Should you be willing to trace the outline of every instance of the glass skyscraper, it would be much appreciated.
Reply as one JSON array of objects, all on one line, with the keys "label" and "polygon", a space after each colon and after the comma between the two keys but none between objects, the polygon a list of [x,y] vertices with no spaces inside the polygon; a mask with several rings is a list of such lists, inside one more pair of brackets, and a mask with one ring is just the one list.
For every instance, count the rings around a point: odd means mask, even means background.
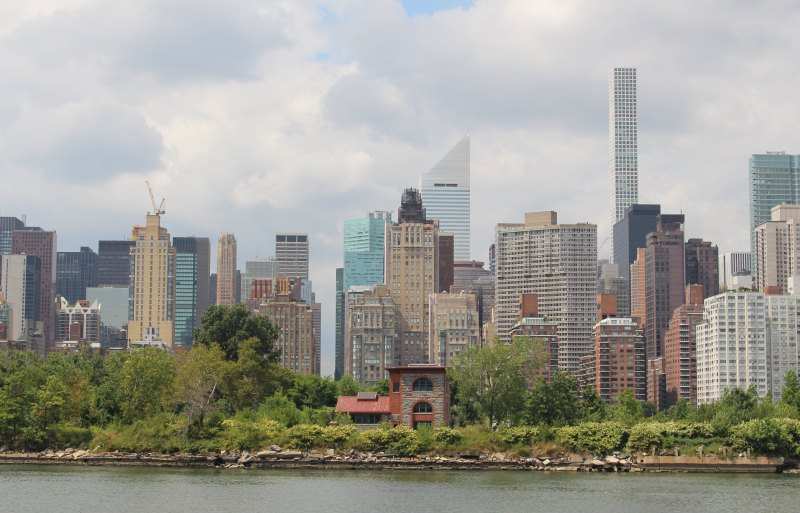
[{"label": "glass skyscraper", "polygon": [[427,218],[438,220],[440,231],[454,233],[454,260],[470,260],[470,140],[467,135],[451,149],[444,158],[430,170],[421,176],[419,185]]},{"label": "glass skyscraper", "polygon": [[383,211],[370,212],[366,217],[346,220],[344,224],[344,250],[343,291],[347,291],[352,286],[371,286],[384,283],[384,239],[387,224],[391,222],[391,214]]},{"label": "glass skyscraper", "polygon": [[175,282],[175,309],[174,340],[176,345],[187,347],[192,345],[194,327],[198,327],[203,314],[208,306],[209,288],[210,242],[208,238],[186,237],[173,237],[173,245],[176,251]]},{"label": "glass skyscraper", "polygon": [[13,231],[23,229],[25,226],[24,222],[15,217],[0,217],[0,255],[9,255],[12,251],[12,235]]},{"label": "glass skyscraper", "polygon": [[[638,203],[638,128],[637,68],[614,68],[609,78],[609,161],[611,180],[612,226],[623,218],[627,209],[632,205]],[[612,248],[613,257],[616,250]]]}]

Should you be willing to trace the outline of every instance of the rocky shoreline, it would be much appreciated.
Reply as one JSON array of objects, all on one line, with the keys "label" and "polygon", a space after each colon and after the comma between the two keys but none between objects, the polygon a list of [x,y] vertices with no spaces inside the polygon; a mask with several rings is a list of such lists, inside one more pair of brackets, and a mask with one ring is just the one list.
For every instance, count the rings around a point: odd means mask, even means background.
[{"label": "rocky shoreline", "polygon": [[135,466],[236,469],[316,469],[389,470],[393,469],[444,470],[499,470],[573,472],[683,472],[800,473],[795,465],[786,463],[782,458],[750,457],[742,455],[725,459],[713,457],[639,456],[615,455],[599,458],[583,457],[576,455],[553,457],[516,457],[504,453],[482,454],[463,454],[452,456],[427,456],[399,457],[385,454],[353,451],[337,452],[333,450],[303,452],[273,446],[269,449],[257,452],[226,452],[206,454],[173,454],[102,452],[71,449],[33,453],[0,452],[0,464],[63,464],[97,466]]}]

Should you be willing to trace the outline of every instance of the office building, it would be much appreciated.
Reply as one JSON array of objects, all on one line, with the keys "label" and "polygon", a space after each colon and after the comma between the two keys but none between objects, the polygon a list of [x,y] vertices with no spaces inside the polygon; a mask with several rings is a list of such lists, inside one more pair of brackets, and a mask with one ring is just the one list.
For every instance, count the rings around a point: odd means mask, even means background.
[{"label": "office building", "polygon": [[594,389],[601,400],[610,403],[616,401],[623,392],[630,391],[637,400],[645,401],[647,397],[647,387],[645,343],[643,332],[635,321],[630,318],[608,316],[597,323],[594,327]]},{"label": "office building", "polygon": [[630,267],[630,299],[631,311],[630,316],[644,329],[647,319],[646,296],[646,280],[645,265],[646,251],[644,247],[637,250],[637,256],[634,262]]},{"label": "office building", "polygon": [[661,411],[667,408],[668,402],[666,383],[666,375],[664,367],[664,357],[658,357],[656,358],[651,358],[647,360],[647,401],[654,406],[656,411]]},{"label": "office building", "polygon": [[344,375],[345,343],[345,293],[343,288],[344,274],[344,268],[336,268],[335,283],[335,356],[334,379],[338,380]]},{"label": "office building", "polygon": [[778,205],[771,210],[771,220],[757,227],[755,231],[756,258],[754,286],[757,291],[781,294],[788,293],[789,283],[793,276],[800,276],[800,205]]},{"label": "office building", "polygon": [[468,135],[459,142],[432,168],[420,177],[419,188],[426,211],[427,219],[438,220],[440,231],[454,234],[454,259],[470,260],[470,140]]},{"label": "office building", "polygon": [[283,367],[300,374],[313,375],[318,373],[317,364],[318,360],[316,343],[314,331],[314,313],[311,305],[298,301],[287,295],[274,295],[261,303],[259,307],[260,314],[266,316],[279,330],[280,334],[276,345],[280,352],[280,363]]},{"label": "office building", "polygon": [[15,217],[4,217],[0,216],[0,255],[7,255],[12,253],[12,233],[16,230],[22,230],[25,226],[25,222]]},{"label": "office building", "polygon": [[134,226],[132,230],[132,239],[136,242],[131,253],[133,269],[131,285],[131,314],[127,332],[129,344],[138,344],[142,342],[159,342],[168,347],[173,347],[175,308],[175,280],[176,252],[170,241],[170,234],[160,223],[161,217],[158,211],[153,214],[147,213],[145,226]]},{"label": "office building", "polygon": [[71,305],[64,297],[59,297],[57,304],[56,316],[55,345],[56,349],[63,348],[65,342],[71,342],[76,345],[80,343],[90,345],[95,344],[99,346],[101,339],[101,308],[99,303],[91,303],[86,300],[81,300]]},{"label": "office building", "polygon": [[509,331],[517,320],[520,297],[527,293],[537,294],[539,313],[559,324],[559,366],[562,371],[578,372],[580,357],[591,352],[593,347],[592,329],[595,323],[596,301],[597,234],[596,225],[586,223],[570,224],[558,224],[556,212],[526,213],[524,223],[498,224],[496,228],[496,248],[497,268],[495,294],[495,314],[498,335],[501,340],[509,340]]},{"label": "office building", "polygon": [[343,269],[343,290],[347,291],[351,286],[363,286],[370,287],[384,282],[385,250],[384,240],[387,227],[392,222],[391,213],[383,211],[374,211],[364,217],[346,220],[344,224],[343,239],[344,264]]},{"label": "office building", "polygon": [[428,341],[429,319],[429,299],[438,287],[438,266],[439,232],[437,223],[426,219],[421,197],[416,189],[411,188],[404,191],[398,213],[398,222],[392,224],[387,228],[385,281],[399,312],[397,322],[399,333],[399,365],[428,363],[430,352]]},{"label": "office building", "polygon": [[176,346],[191,347],[194,329],[199,327],[203,316],[209,305],[210,242],[208,238],[192,237],[174,237],[172,243],[175,250],[175,307],[174,342]]},{"label": "office building", "polygon": [[747,252],[729,252],[722,255],[722,287],[724,291],[733,290],[737,290],[739,285],[746,284],[747,288],[751,288],[752,284],[747,282],[748,278],[752,281],[752,276],[751,271],[752,267],[751,258],[751,253]]},{"label": "office building", "polygon": [[667,404],[676,404],[679,400],[684,400],[693,405],[697,405],[697,382],[696,331],[697,327],[703,320],[703,304],[705,296],[703,285],[689,285],[686,290],[686,302],[674,311],[665,336],[664,361],[664,371],[666,378],[666,388]]},{"label": "office building", "polygon": [[105,286],[101,287],[87,287],[87,301],[91,304],[98,304],[101,310],[100,342],[102,347],[118,349],[127,347],[127,327],[129,315],[129,288],[125,286]]},{"label": "office building", "polygon": [[472,293],[476,296],[478,307],[479,321],[481,328],[491,319],[491,312],[494,307],[495,299],[494,284],[494,275],[488,270],[484,269],[484,262],[474,261],[454,261],[454,273],[453,283],[450,289],[450,293],[468,292]]},{"label": "office building", "polygon": [[261,260],[245,261],[245,271],[242,278],[242,302],[246,303],[248,299],[254,298],[253,294],[252,285],[253,281],[257,279],[275,279],[277,276],[277,263],[274,258],[268,258]]},{"label": "office building", "polygon": [[346,293],[346,314],[344,340],[344,361],[343,374],[352,377],[361,384],[375,384],[387,378],[388,368],[397,364],[399,360],[398,312],[390,290],[386,286],[378,285],[372,287],[361,287],[355,286]]},{"label": "office building", "polygon": [[438,276],[438,282],[437,291],[442,292],[448,292],[454,281],[454,236],[450,233],[446,233],[439,231],[439,237],[438,260],[438,268],[437,272]]},{"label": "office building", "polygon": [[[624,218],[626,211],[630,206],[638,203],[638,132],[637,72],[635,68],[613,68],[609,78],[609,160],[611,187],[612,226]],[[621,263],[616,257],[616,239],[614,236],[612,252],[615,258],[613,263]]]},{"label": "office building", "polygon": [[430,298],[429,329],[428,337],[430,348],[429,361],[434,364],[446,367],[451,366],[459,354],[463,353],[471,347],[476,347],[480,344],[481,332],[476,297],[473,293],[461,292],[452,294],[445,292],[432,294]]},{"label": "office building", "polygon": [[672,215],[660,214],[655,233],[648,234],[644,260],[645,296],[645,331],[648,359],[663,356],[664,336],[673,312],[677,308],[684,302],[685,280],[684,235],[683,228],[684,218],[682,214]]},{"label": "office building", "polygon": [[131,240],[100,240],[98,244],[97,269],[97,286],[120,286],[129,287],[132,270],[131,251],[135,245],[135,241]]},{"label": "office building", "polygon": [[719,274],[719,256],[718,247],[712,243],[701,239],[693,238],[685,242],[685,285],[692,285],[697,284],[702,285],[706,297],[710,297],[718,294],[720,281]]},{"label": "office building", "polygon": [[798,345],[800,296],[776,295],[767,295],[757,292],[727,292],[707,299],[704,304],[703,320],[697,327],[697,399],[699,404],[707,404],[720,400],[726,391],[735,388],[745,390],[754,386],[759,396],[768,397],[775,401],[780,401],[786,373],[791,370],[798,372]]},{"label": "office building", "polygon": [[236,298],[237,280],[237,243],[234,235],[229,233],[223,233],[219,236],[217,248],[216,272],[217,280],[216,305],[232,305],[238,302]]},{"label": "office building", "polygon": [[0,260],[0,293],[3,297],[10,313],[7,324],[6,335],[8,340],[17,341],[30,341],[36,332],[42,329],[40,304],[41,298],[41,260],[38,256],[28,255],[1,255]]},{"label": "office building", "polygon": [[496,274],[496,244],[492,243],[489,247],[489,269],[492,274]]},{"label": "office building", "polygon": [[621,316],[626,316],[630,315],[630,289],[629,283],[621,273],[619,265],[610,263],[606,260],[599,260],[597,270],[597,294],[605,294],[614,296],[617,307],[616,315]]},{"label": "office building", "polygon": [[317,375],[320,375],[321,371],[321,340],[322,336],[321,315],[322,304],[316,301],[316,295],[312,292],[312,300],[310,304],[312,311],[312,326],[314,341],[314,350],[315,358],[314,367],[312,372]]},{"label": "office building", "polygon": [[24,254],[30,256],[36,256],[40,258],[39,311],[38,320],[42,321],[42,337],[47,347],[52,343],[54,334],[57,249],[57,237],[55,231],[46,231],[36,227],[26,227],[12,232],[12,254]]},{"label": "office building", "polygon": [[82,299],[86,299],[86,288],[97,286],[97,255],[90,247],[81,247],[79,252],[58,252],[56,268],[56,294],[66,299],[68,303],[73,304]]},{"label": "office building", "polygon": [[280,233],[276,235],[275,252],[275,258],[278,264],[278,277],[297,277],[309,280],[309,243],[307,234],[300,234]]}]

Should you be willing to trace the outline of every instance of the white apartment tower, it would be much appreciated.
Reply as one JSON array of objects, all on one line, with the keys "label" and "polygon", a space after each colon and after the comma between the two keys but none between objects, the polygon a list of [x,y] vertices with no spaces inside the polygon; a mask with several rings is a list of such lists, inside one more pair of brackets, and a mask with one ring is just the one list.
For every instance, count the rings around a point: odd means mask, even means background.
[{"label": "white apartment tower", "polygon": [[278,266],[277,273],[278,277],[282,277],[293,278],[297,277],[309,280],[309,243],[307,234],[280,233],[276,234],[275,245],[275,259]]},{"label": "white apartment tower", "polygon": [[789,282],[796,276],[800,276],[800,205],[790,205],[782,204],[771,209],[771,220],[757,227],[754,232],[756,252],[756,270],[754,282],[757,291],[785,294],[789,292]]},{"label": "white apartment tower", "polygon": [[638,130],[637,79],[637,68],[614,68],[609,77],[609,164],[610,168],[612,213],[611,226],[622,219],[627,208],[638,202]]},{"label": "white apartment tower", "polygon": [[421,176],[419,186],[428,219],[438,220],[440,231],[454,233],[454,260],[470,260],[470,137],[465,136],[432,168]]},{"label": "white apartment tower", "polygon": [[581,357],[593,351],[593,327],[596,321],[597,228],[593,223],[558,224],[556,212],[525,213],[525,223],[496,225],[496,236],[495,319],[498,338],[510,341],[509,331],[519,319],[522,294],[535,294],[538,299],[539,313],[558,324],[559,353],[558,362],[560,370],[578,372]]}]

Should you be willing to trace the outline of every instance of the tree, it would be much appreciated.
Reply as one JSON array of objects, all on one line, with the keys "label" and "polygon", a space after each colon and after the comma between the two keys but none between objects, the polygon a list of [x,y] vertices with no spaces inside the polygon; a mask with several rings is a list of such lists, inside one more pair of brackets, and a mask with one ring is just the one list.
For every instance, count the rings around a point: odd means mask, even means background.
[{"label": "tree", "polygon": [[470,349],[460,355],[456,359],[452,368],[448,369],[448,375],[453,382],[456,395],[456,405],[459,411],[467,415],[473,414],[486,417],[493,429],[498,421],[510,420],[520,412],[524,399],[526,389],[525,368],[530,347],[523,342],[515,342],[511,344],[498,343],[492,346]]},{"label": "tree", "polygon": [[293,373],[266,358],[259,352],[260,343],[255,337],[241,342],[237,361],[233,365],[224,384],[223,394],[230,404],[232,411],[247,408],[255,408],[266,398],[278,391],[287,390],[293,384]]},{"label": "tree", "polygon": [[631,390],[624,390],[617,398],[616,402],[611,406],[609,415],[613,420],[626,425],[631,425],[641,420],[645,417],[645,404],[641,401],[637,400]]},{"label": "tree", "polygon": [[798,378],[796,372],[792,370],[787,372],[785,377],[785,381],[782,393],[782,402],[787,405],[794,407],[795,411],[800,412],[800,383],[798,383]]},{"label": "tree", "polygon": [[287,392],[287,396],[301,409],[305,407],[314,408],[328,407],[335,406],[338,395],[338,388],[336,383],[330,379],[317,376],[307,375],[295,375],[292,385]]},{"label": "tree", "polygon": [[177,370],[174,385],[174,399],[183,409],[189,420],[189,426],[196,424],[202,429],[206,415],[216,409],[216,401],[221,391],[222,383],[230,369],[232,363],[225,360],[222,350],[217,346],[209,347],[197,344],[191,351],[179,356],[177,363]]},{"label": "tree", "polygon": [[[342,377],[336,382],[338,390],[338,395],[343,396],[352,396],[357,394],[360,390],[360,385],[353,377],[348,375]],[[388,391],[388,385],[387,388]]]},{"label": "tree", "polygon": [[582,417],[581,404],[581,399],[575,378],[565,373],[557,372],[549,383],[542,380],[532,390],[528,398],[525,410],[525,419],[529,424],[568,425],[577,422]]},{"label": "tree", "polygon": [[209,308],[204,315],[200,327],[195,330],[194,335],[195,343],[209,346],[218,345],[224,353],[227,360],[234,361],[239,359],[241,346],[246,340],[256,340],[250,346],[263,359],[272,362],[277,362],[280,353],[275,346],[280,332],[267,318],[251,312],[243,305],[226,306],[216,305]]},{"label": "tree", "polygon": [[156,414],[161,412],[168,401],[172,388],[175,375],[175,365],[174,358],[167,352],[153,348],[146,348],[137,350],[131,354],[122,367],[120,385],[125,394],[122,399],[121,410],[123,420],[129,422]]}]

